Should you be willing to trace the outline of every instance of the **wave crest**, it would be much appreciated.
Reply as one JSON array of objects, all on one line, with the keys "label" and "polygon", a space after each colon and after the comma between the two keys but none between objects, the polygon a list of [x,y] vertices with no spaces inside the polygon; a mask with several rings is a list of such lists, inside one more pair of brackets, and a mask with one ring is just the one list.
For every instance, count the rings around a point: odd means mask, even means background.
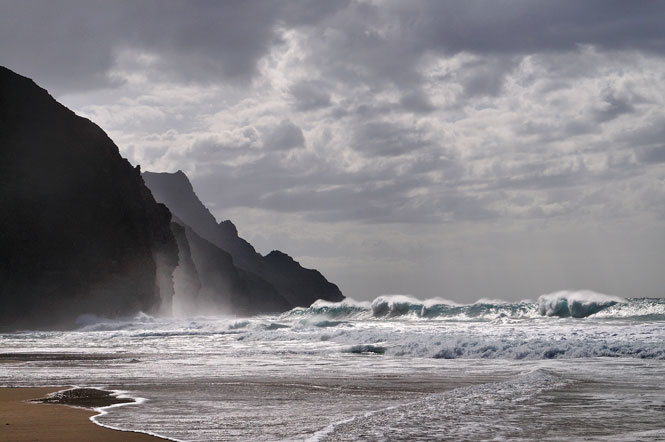
[{"label": "wave crest", "polygon": [[528,302],[510,303],[494,300],[483,299],[471,304],[461,304],[442,298],[433,298],[422,300],[406,295],[381,295],[371,302],[360,302],[348,298],[341,302],[337,303],[318,301],[307,308],[296,308],[281,315],[286,318],[301,317],[314,317],[323,316],[327,318],[338,319],[428,319],[451,320],[495,320],[501,318],[529,318],[538,317],[537,306]]},{"label": "wave crest", "polygon": [[531,319],[535,320],[544,317],[561,317],[584,318],[589,316],[615,319],[638,318],[646,320],[665,320],[665,301],[661,299],[634,298],[629,299],[603,294],[588,290],[573,291],[565,290],[541,295],[536,302],[526,300],[518,302],[509,302],[493,299],[482,299],[470,304],[461,304],[441,298],[422,300],[406,295],[381,295],[371,302],[362,302],[349,299],[337,303],[318,301],[307,308],[297,308],[283,314],[282,318],[311,318],[338,319],[425,320],[466,321],[503,321]]},{"label": "wave crest", "polygon": [[626,299],[594,292],[589,290],[575,291],[571,291],[565,290],[543,295],[538,298],[539,311],[540,315],[545,316],[570,317],[579,318],[587,317],[619,303],[625,303]]}]

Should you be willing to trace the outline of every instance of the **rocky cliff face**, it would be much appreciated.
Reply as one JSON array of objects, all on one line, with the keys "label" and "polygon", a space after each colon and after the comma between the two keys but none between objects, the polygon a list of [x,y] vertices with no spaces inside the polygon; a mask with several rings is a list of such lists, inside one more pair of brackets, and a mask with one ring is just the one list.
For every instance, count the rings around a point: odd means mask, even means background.
[{"label": "rocky cliff face", "polygon": [[[325,277],[317,270],[304,268],[290,256],[275,249],[263,258],[265,263],[260,275],[271,282],[284,297],[292,304],[298,306],[310,306],[317,298],[335,302],[343,300],[344,298],[337,286],[327,281]],[[312,295],[317,297],[312,301]]]},{"label": "rocky cliff face", "polygon": [[178,260],[177,244],[170,229],[171,215],[166,207],[156,202],[144,184],[140,172],[121,157],[116,146],[98,126],[68,110],[32,81],[0,66],[0,328],[70,326],[80,313],[92,313],[107,316],[126,315],[141,311],[156,311],[162,303],[169,304],[173,291],[171,276]]},{"label": "rocky cliff face", "polygon": [[235,266],[231,255],[200,236],[189,227],[185,226],[186,235],[201,286],[193,303],[200,312],[211,313],[232,313],[242,315],[282,312],[290,309],[291,306],[272,285],[253,273],[244,270]]},{"label": "rocky cliff face", "polygon": [[[258,253],[251,244],[239,236],[235,225],[228,220],[217,223],[214,217],[196,195],[190,182],[183,172],[179,171],[174,173],[159,173],[143,172],[144,179],[157,201],[164,203],[178,219],[189,226],[199,236],[231,255],[235,266],[252,276],[257,281],[263,281],[286,302],[289,308],[297,306],[308,306],[318,299],[324,299],[330,301],[341,301],[344,297],[337,286],[329,282],[318,271],[306,269],[287,255],[276,250],[265,257]],[[275,298],[274,305],[282,303]]]},{"label": "rocky cliff face", "polygon": [[177,316],[189,316],[196,315],[199,310],[199,294],[202,287],[201,281],[193,259],[190,245],[183,224],[176,222],[171,222],[171,228],[172,232],[177,242],[179,253],[179,262],[173,274],[174,292],[178,295],[173,297],[172,308],[172,313]]}]

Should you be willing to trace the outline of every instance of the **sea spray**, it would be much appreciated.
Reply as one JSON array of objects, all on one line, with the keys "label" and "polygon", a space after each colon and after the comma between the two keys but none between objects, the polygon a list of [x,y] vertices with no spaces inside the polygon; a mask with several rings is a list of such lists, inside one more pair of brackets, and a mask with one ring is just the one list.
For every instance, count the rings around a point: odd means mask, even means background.
[{"label": "sea spray", "polygon": [[[109,409],[95,421],[111,427],[146,431],[193,442],[216,440],[302,440],[316,433],[337,440],[357,440],[356,426],[369,441],[375,431],[388,431],[389,440],[440,439],[567,440],[586,439],[593,430],[596,440],[614,440],[611,435],[623,435],[623,440],[661,439],[665,391],[662,383],[665,373],[665,299],[626,299],[581,319],[541,316],[538,302],[513,303],[487,299],[465,306],[439,299],[405,301],[398,298],[392,315],[374,317],[370,302],[323,303],[281,314],[244,318],[204,317],[186,318],[134,317],[113,321],[91,318],[78,331],[26,331],[0,335],[4,353],[0,354],[0,385],[83,385],[105,389],[120,388],[148,401]],[[550,389],[559,376],[579,381],[570,388]],[[348,433],[335,425],[357,415]],[[382,415],[365,421],[364,415],[377,409]],[[524,428],[525,415],[534,424]],[[581,407],[589,412],[579,416]]]},{"label": "sea spray", "polygon": [[550,316],[582,318],[595,314],[618,303],[626,303],[625,299],[598,293],[588,290],[580,291],[561,291],[539,296],[538,301],[540,314],[544,316]]},{"label": "sea spray", "polygon": [[370,319],[391,320],[424,319],[454,321],[491,321],[499,319],[532,319],[540,317],[564,317],[583,318],[599,314],[611,307],[618,307],[603,316],[626,317],[648,315],[665,316],[665,308],[657,299],[648,308],[644,306],[636,307],[634,303],[620,297],[607,295],[587,290],[580,291],[560,291],[540,296],[537,302],[528,301],[510,302],[494,299],[482,299],[470,304],[462,304],[441,298],[433,298],[422,300],[406,295],[381,295],[371,302],[360,302],[350,299],[337,303],[318,301],[307,308],[296,308],[281,315],[285,318],[320,316],[331,319]]}]

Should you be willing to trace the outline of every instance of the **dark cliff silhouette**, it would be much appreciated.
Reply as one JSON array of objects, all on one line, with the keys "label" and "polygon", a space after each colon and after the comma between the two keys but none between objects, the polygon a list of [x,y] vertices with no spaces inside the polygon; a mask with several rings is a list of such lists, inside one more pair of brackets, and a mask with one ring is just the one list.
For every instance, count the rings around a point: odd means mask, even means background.
[{"label": "dark cliff silhouette", "polygon": [[[274,251],[264,257],[258,253],[251,244],[239,236],[235,225],[228,220],[217,223],[214,217],[198,198],[189,180],[182,171],[172,173],[160,173],[144,172],[143,176],[146,183],[151,190],[157,201],[164,203],[181,222],[189,227],[188,240],[193,233],[198,237],[191,241],[192,250],[197,249],[193,245],[206,243],[215,246],[232,257],[232,262],[244,275],[245,279],[251,287],[261,287],[264,291],[271,289],[261,302],[275,308],[285,305],[289,307],[308,306],[318,299],[333,301],[341,301],[344,297],[336,285],[327,281],[318,271],[304,268],[290,257],[282,252]],[[255,300],[261,291],[256,289]],[[282,312],[288,308],[281,307]],[[210,249],[206,244],[205,249]]]},{"label": "dark cliff silhouette", "polygon": [[168,311],[173,293],[172,274],[178,262],[178,248],[171,230],[171,214],[164,205],[156,203],[143,181],[139,170],[121,157],[117,147],[97,125],[67,109],[31,80],[0,66],[0,329],[58,327],[70,327],[81,312],[107,316],[129,315],[140,311],[150,312]]},{"label": "dark cliff silhouette", "polygon": [[264,313],[273,313],[286,311],[293,307],[277,292],[273,286],[258,276],[235,266],[231,255],[200,236],[188,226],[183,226],[193,262],[200,282],[200,290],[191,298],[192,293],[177,293],[177,297],[184,296],[191,299],[190,308],[195,306],[199,312],[209,313],[226,313],[230,312],[241,315],[248,315]]}]

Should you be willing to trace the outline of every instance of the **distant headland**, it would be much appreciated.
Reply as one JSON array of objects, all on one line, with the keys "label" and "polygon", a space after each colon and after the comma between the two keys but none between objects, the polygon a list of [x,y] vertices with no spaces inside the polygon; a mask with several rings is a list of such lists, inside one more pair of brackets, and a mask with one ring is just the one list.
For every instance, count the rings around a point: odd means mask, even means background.
[{"label": "distant headland", "polygon": [[344,298],[337,286],[329,282],[317,271],[303,268],[289,256],[276,250],[263,257],[247,242],[238,236],[235,226],[229,221],[218,223],[197,197],[187,177],[181,172],[170,174],[143,173],[121,156],[117,146],[97,125],[66,108],[31,80],[0,66],[0,306],[0,329],[39,328],[72,328],[79,316],[87,313],[109,317],[125,316],[143,312],[166,315],[224,313],[243,315],[284,311],[297,306],[307,306],[318,299],[337,301]]}]

